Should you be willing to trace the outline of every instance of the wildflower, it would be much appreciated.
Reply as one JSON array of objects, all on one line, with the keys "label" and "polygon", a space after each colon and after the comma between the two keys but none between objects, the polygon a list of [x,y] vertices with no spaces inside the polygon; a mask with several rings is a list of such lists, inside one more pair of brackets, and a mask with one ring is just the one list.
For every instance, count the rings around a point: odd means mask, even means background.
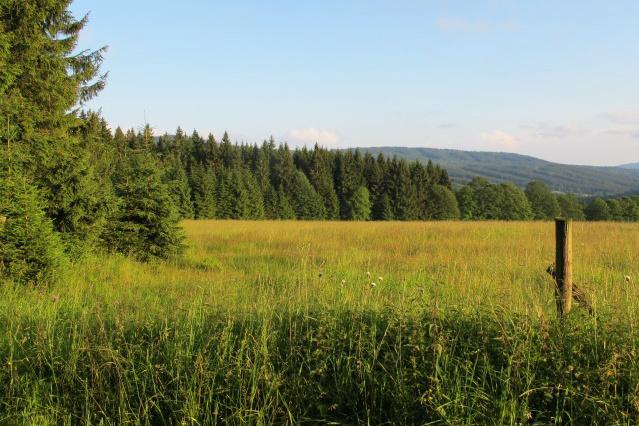
[{"label": "wildflower", "polygon": [[383,281],[383,277],[379,276],[378,279],[378,281],[382,282]]},{"label": "wildflower", "polygon": [[367,271],[366,273],[369,278],[371,275],[370,271]]},{"label": "wildflower", "polygon": [[372,288],[376,287],[377,284],[375,282],[371,282],[371,286]]},{"label": "wildflower", "polygon": [[347,282],[343,279],[342,281],[341,281],[342,286],[343,285]]},{"label": "wildflower", "polygon": [[624,279],[626,283],[630,283],[631,281],[631,277],[629,275],[625,275],[624,278]]}]

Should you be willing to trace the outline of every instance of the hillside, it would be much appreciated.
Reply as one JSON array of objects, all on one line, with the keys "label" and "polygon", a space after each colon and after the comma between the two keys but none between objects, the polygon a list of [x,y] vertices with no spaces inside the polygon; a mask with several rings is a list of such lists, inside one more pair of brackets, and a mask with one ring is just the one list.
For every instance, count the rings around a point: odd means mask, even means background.
[{"label": "hillside", "polygon": [[626,169],[639,170],[639,163],[629,163],[627,164],[623,164],[618,166],[618,167]]},{"label": "hillside", "polygon": [[477,176],[482,176],[494,182],[511,182],[523,188],[530,180],[542,180],[553,190],[584,195],[609,195],[639,193],[639,170],[628,167],[607,167],[572,165],[555,163],[528,156],[509,153],[487,152],[479,152],[445,149],[393,147],[372,147],[360,149],[376,155],[381,152],[386,156],[392,156],[425,162],[429,160],[444,166],[455,183],[464,183]]}]

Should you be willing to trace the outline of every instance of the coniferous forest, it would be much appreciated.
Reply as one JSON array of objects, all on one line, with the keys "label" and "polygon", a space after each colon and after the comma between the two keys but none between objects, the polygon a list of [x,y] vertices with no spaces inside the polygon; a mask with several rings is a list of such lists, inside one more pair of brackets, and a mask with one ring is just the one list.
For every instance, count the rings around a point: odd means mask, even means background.
[{"label": "coniferous forest", "polygon": [[130,254],[140,259],[165,258],[179,252],[183,243],[178,224],[181,219],[255,219],[344,220],[545,220],[561,215],[577,219],[639,221],[639,204],[636,198],[605,200],[597,199],[586,205],[573,196],[553,194],[542,182],[531,182],[524,191],[513,185],[491,183],[480,178],[454,189],[446,171],[437,165],[371,155],[354,150],[328,150],[317,146],[292,150],[271,138],[260,145],[237,144],[225,133],[219,141],[212,135],[187,134],[178,128],[174,135],[154,136],[149,125],[140,130],[112,130],[99,113],[84,110],[83,104],[99,94],[107,82],[107,74],[99,71],[106,48],[75,53],[79,35],[88,19],[75,19],[68,10],[69,0],[53,0],[36,4],[17,1],[3,1],[0,11],[0,138],[2,145],[0,171],[0,213],[3,231],[0,237],[2,274],[24,282],[46,279],[51,267],[97,249]]}]

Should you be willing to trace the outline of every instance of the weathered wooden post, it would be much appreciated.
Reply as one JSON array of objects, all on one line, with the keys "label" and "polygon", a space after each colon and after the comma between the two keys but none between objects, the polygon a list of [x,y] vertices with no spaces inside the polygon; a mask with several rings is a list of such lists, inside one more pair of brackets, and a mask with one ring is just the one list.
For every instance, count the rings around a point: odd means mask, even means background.
[{"label": "weathered wooden post", "polygon": [[555,218],[555,224],[556,246],[556,257],[555,261],[556,269],[557,299],[557,309],[560,317],[570,312],[572,305],[572,295],[573,291],[572,280],[572,220],[563,218]]}]

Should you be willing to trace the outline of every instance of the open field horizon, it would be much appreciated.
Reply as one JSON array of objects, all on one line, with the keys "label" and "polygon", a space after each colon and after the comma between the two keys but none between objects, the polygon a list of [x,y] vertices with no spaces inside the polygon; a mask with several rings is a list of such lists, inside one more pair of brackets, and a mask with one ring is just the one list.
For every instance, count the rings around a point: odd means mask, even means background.
[{"label": "open field horizon", "polygon": [[574,278],[592,297],[596,316],[590,317],[578,306],[563,323],[556,319],[553,282],[544,270],[554,257],[554,228],[551,222],[352,222],[184,221],[188,248],[182,259],[141,263],[120,255],[91,256],[67,271],[62,281],[48,290],[3,287],[0,302],[0,352],[6,361],[0,372],[0,422],[15,419],[32,424],[122,424],[255,424],[342,423],[379,424],[452,423],[456,424],[593,423],[635,424],[639,418],[639,341],[637,337],[639,301],[638,225],[623,223],[574,223]]}]

